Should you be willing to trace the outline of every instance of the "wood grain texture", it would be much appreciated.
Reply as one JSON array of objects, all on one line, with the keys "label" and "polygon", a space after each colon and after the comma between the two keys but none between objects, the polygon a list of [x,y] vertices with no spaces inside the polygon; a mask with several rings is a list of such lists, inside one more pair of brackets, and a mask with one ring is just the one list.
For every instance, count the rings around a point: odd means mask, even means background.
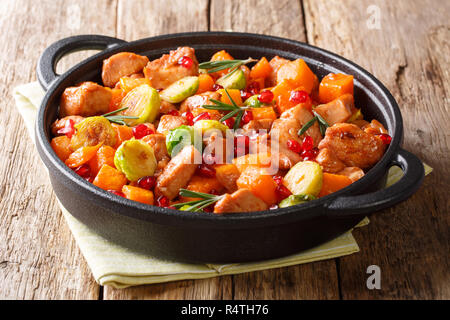
[{"label": "wood grain texture", "polygon": [[[370,299],[374,298],[393,299],[448,299],[450,295],[448,271],[449,233],[448,203],[449,167],[448,101],[449,85],[449,31],[448,14],[450,2],[439,2],[441,8],[437,10],[435,1],[319,1],[307,0],[305,4],[306,25],[308,40],[313,44],[338,53],[366,68],[382,81],[394,95],[400,106],[404,121],[404,146],[434,168],[434,172],[426,178],[424,184],[416,194],[404,203],[371,217],[371,225],[354,232],[361,249],[361,253],[340,259],[340,271],[342,299]],[[381,266],[381,290],[367,290],[366,285],[366,268],[373,264]],[[379,28],[370,28],[376,25],[374,18],[378,12],[380,20]]]},{"label": "wood grain texture", "polygon": [[[39,6],[33,1],[12,1],[2,1],[0,12],[1,43],[6,44],[0,53],[0,68],[2,75],[0,86],[1,103],[0,114],[0,180],[0,299],[97,299],[99,288],[95,282],[61,214],[52,191],[44,166],[41,162],[19,114],[14,107],[12,92],[14,86],[35,80],[35,66],[40,53],[52,42],[70,35],[82,33],[95,33],[114,34],[114,19],[100,23],[100,16],[106,13],[114,17],[115,10],[112,2],[79,1],[76,5],[69,1],[39,1]],[[66,68],[81,56],[74,55],[66,60],[61,69]]]}]

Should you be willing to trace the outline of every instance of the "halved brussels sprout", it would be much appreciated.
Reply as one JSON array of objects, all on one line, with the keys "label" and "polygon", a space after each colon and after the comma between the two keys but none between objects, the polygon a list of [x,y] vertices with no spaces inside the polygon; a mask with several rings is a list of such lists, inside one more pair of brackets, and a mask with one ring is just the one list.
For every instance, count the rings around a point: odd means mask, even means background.
[{"label": "halved brussels sprout", "polygon": [[185,147],[185,146],[194,144],[194,140],[195,132],[194,127],[185,125],[180,126],[180,127],[170,130],[166,137],[166,147],[169,154],[173,157]]},{"label": "halved brussels sprout", "polygon": [[254,95],[245,100],[244,105],[249,106],[253,108],[258,108],[262,106],[262,104],[258,99],[258,95]]},{"label": "halved brussels sprout", "polygon": [[75,150],[81,147],[92,146],[98,145],[99,143],[103,143],[103,145],[114,146],[117,141],[117,136],[116,132],[109,122],[105,117],[99,116],[95,116],[93,117],[88,117],[79,123],[75,125],[76,133],[72,136],[70,144],[71,144],[71,149]]},{"label": "halved brussels sprout", "polygon": [[173,103],[178,103],[189,97],[197,92],[199,85],[199,78],[195,76],[189,76],[181,79],[173,83],[168,87],[162,91],[161,91],[160,95],[162,99],[168,102]]},{"label": "halved brussels sprout", "polygon": [[322,168],[318,163],[311,161],[298,162],[298,163],[290,169],[283,179],[283,183],[294,195],[303,194],[307,194],[315,196],[318,196],[322,187],[323,175]]},{"label": "halved brussels sprout", "polygon": [[156,168],[157,164],[153,149],[151,146],[144,142],[133,138],[133,139],[125,141],[121,144],[115,153],[114,159],[114,163],[117,169],[125,174],[126,178],[131,181],[136,181],[145,176],[152,176]]},{"label": "halved brussels sprout", "polygon": [[279,207],[282,208],[291,206],[303,203],[316,199],[316,197],[312,195],[298,194],[300,195],[291,195],[288,197],[284,199],[279,203]]},{"label": "halved brussels sprout", "polygon": [[228,89],[238,89],[240,90],[245,88],[246,86],[246,82],[245,73],[240,69],[235,70],[232,74],[226,74],[217,80],[216,83],[222,86],[223,88]]},{"label": "halved brussels sprout", "polygon": [[158,91],[146,84],[143,84],[131,90],[123,99],[121,103],[119,108],[128,108],[120,113],[126,116],[130,116],[139,117],[136,119],[124,119],[128,126],[132,126],[146,122],[153,122],[157,116],[159,112],[160,104],[160,97]]},{"label": "halved brussels sprout", "polygon": [[228,128],[229,127],[220,122],[216,120],[200,120],[196,122],[195,121],[194,128],[203,134],[205,134],[208,130],[212,130],[213,129],[222,131],[222,133],[225,133]]}]

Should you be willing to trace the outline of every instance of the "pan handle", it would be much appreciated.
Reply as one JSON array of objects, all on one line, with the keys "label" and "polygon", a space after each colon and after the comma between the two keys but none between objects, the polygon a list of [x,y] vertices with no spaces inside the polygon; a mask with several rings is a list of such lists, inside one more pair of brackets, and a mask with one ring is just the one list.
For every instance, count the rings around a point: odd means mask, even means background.
[{"label": "pan handle", "polygon": [[65,38],[55,42],[45,49],[38,61],[37,66],[37,77],[40,84],[46,91],[59,75],[56,72],[56,66],[59,60],[64,56],[70,53],[90,49],[98,49],[102,50],[110,48],[120,44],[126,43],[126,41],[112,37],[100,35],[78,35]]},{"label": "pan handle", "polygon": [[401,179],[389,187],[367,194],[352,196],[344,196],[338,197],[333,200],[326,206],[327,214],[330,218],[346,218],[384,209],[394,205],[410,197],[420,186],[424,177],[424,167],[422,162],[414,155],[407,151],[400,149],[394,156],[390,166],[397,165],[403,170],[404,174]]}]

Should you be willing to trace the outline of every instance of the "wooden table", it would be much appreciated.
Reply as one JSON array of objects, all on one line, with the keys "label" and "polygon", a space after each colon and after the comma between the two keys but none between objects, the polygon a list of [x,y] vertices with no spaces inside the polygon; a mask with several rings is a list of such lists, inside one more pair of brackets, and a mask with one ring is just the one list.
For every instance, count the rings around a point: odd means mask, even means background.
[{"label": "wooden table", "polygon": [[[302,1],[208,0],[171,1],[163,0],[70,0],[2,0],[0,8],[0,41],[2,48],[0,55],[0,104],[0,299],[382,299],[450,299],[449,256],[449,135],[448,114],[450,54],[449,1],[307,0]],[[371,72],[391,90],[400,106],[405,124],[404,147],[435,168],[418,192],[405,202],[371,217],[371,225],[353,232],[361,248],[359,253],[337,259],[284,268],[204,280],[184,281],[136,287],[122,290],[99,286],[94,280],[59,210],[43,165],[14,106],[11,93],[14,86],[35,80],[36,61],[44,48],[58,39],[75,34],[102,34],[130,40],[168,33],[206,30],[228,30],[269,34],[306,42],[333,51],[359,64]],[[378,265],[381,269],[381,290],[368,290],[366,285],[368,265]],[[57,68],[62,71],[93,52],[84,52],[65,57]]]}]

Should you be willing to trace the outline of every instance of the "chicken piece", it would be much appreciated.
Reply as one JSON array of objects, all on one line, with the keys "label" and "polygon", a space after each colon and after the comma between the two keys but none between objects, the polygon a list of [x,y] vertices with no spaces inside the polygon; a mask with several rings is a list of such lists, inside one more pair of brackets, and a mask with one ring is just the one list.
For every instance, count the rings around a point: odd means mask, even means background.
[{"label": "chicken piece", "polygon": [[163,114],[167,114],[172,111],[177,110],[176,106],[175,105],[171,103],[161,99],[160,102],[159,113],[165,115]]},{"label": "chicken piece", "polygon": [[272,68],[272,70],[268,77],[266,79],[266,86],[271,87],[276,85],[277,83],[277,72],[280,67],[288,62],[289,62],[289,60],[276,56],[271,59],[269,63]]},{"label": "chicken piece", "polygon": [[74,125],[78,124],[79,123],[84,120],[84,117],[80,116],[67,116],[61,119],[58,119],[52,124],[51,129],[52,134],[55,136],[61,135],[62,134],[58,134],[58,131],[66,126],[70,120],[72,120]]},{"label": "chicken piece", "polygon": [[317,106],[317,107],[313,110],[323,117],[326,122],[331,126],[338,123],[346,122],[352,115],[355,110],[353,95],[349,94],[344,94],[338,98],[328,103]]},{"label": "chicken piece", "polygon": [[362,169],[366,169],[369,168],[379,161],[383,155],[386,147],[382,140],[374,135],[367,133],[362,130],[356,125],[347,123],[338,123],[326,129],[325,138],[319,143],[319,149],[327,148],[340,160],[347,166],[352,167],[358,167]]},{"label": "chicken piece", "polygon": [[238,189],[236,181],[237,181],[240,175],[240,173],[236,166],[233,164],[224,164],[216,167],[216,177],[220,184],[226,188],[228,192],[234,192]]},{"label": "chicken piece", "polygon": [[[171,84],[178,80],[188,76],[198,76],[198,62],[195,55],[195,50],[190,47],[180,47],[175,50],[170,51],[170,54],[165,54],[160,58],[149,62],[144,68],[144,75],[149,78],[154,88],[163,89],[167,88]],[[189,57],[194,62],[188,69],[178,63],[179,59],[183,57]]]},{"label": "chicken piece", "polygon": [[180,106],[180,112],[184,112],[188,111],[192,112],[195,109],[202,106],[203,105],[211,104],[212,103],[208,100],[211,99],[219,100],[220,98],[220,93],[219,93],[215,91],[209,91],[189,97],[182,102]]},{"label": "chicken piece", "polygon": [[273,119],[261,119],[259,120],[252,120],[243,126],[244,134],[254,131],[263,130],[267,130],[265,131],[269,132],[273,123]]},{"label": "chicken piece", "polygon": [[60,116],[63,117],[76,115],[85,117],[103,114],[108,112],[110,103],[112,96],[111,90],[92,82],[88,81],[82,83],[78,86],[74,87],[69,87],[65,89],[61,97],[60,106]]},{"label": "chicken piece", "polygon": [[347,167],[342,170],[336,173],[339,175],[343,175],[349,177],[352,182],[352,183],[362,178],[365,174],[363,170],[357,167]]},{"label": "chicken piece", "polygon": [[[307,106],[301,104],[287,110],[280,115],[280,119],[293,119],[297,120],[299,124],[298,129],[299,129],[314,117],[314,116]],[[316,147],[322,139],[322,136],[320,132],[319,126],[316,121],[299,139],[303,139],[305,135],[310,135],[313,139],[314,146]],[[297,130],[295,133],[299,132]]]},{"label": "chicken piece", "polygon": [[133,74],[140,73],[150,60],[146,56],[142,56],[131,52],[120,52],[103,61],[102,72],[102,80],[104,85],[108,87],[114,87],[121,77],[128,76]]},{"label": "chicken piece", "polygon": [[141,140],[149,144],[153,149],[155,156],[155,157],[158,162],[162,160],[170,160],[170,157],[167,150],[166,145],[166,139],[164,135],[163,134],[155,133],[156,134],[151,134],[144,137]]},{"label": "chicken piece", "polygon": [[167,135],[168,131],[177,128],[182,125],[186,125],[188,124],[187,120],[183,117],[179,116],[167,115],[163,115],[160,120],[156,131],[162,134]]},{"label": "chicken piece", "polygon": [[201,156],[200,152],[190,145],[185,147],[174,157],[170,161],[158,177],[155,189],[155,194],[158,196],[164,195],[170,200],[174,199],[178,194],[180,188],[184,188],[195,173],[197,167],[197,163],[201,163]]},{"label": "chicken piece", "polygon": [[363,129],[366,133],[373,134],[387,134],[388,132],[380,122],[374,119],[369,123],[368,123],[360,128]]},{"label": "chicken piece", "polygon": [[246,189],[240,189],[232,194],[225,194],[225,196],[215,204],[214,209],[214,213],[230,213],[245,212],[262,211],[268,209],[268,205],[262,200],[254,195],[250,190]]},{"label": "chicken piece", "polygon": [[316,162],[321,165],[322,168],[324,172],[331,173],[336,173],[342,170],[346,167],[344,163],[337,158],[328,148],[323,148],[325,149],[321,149],[316,158]]},{"label": "chicken piece", "polygon": [[355,126],[357,126],[362,129],[367,125],[371,124],[365,120],[355,120],[350,123],[357,125]]}]

